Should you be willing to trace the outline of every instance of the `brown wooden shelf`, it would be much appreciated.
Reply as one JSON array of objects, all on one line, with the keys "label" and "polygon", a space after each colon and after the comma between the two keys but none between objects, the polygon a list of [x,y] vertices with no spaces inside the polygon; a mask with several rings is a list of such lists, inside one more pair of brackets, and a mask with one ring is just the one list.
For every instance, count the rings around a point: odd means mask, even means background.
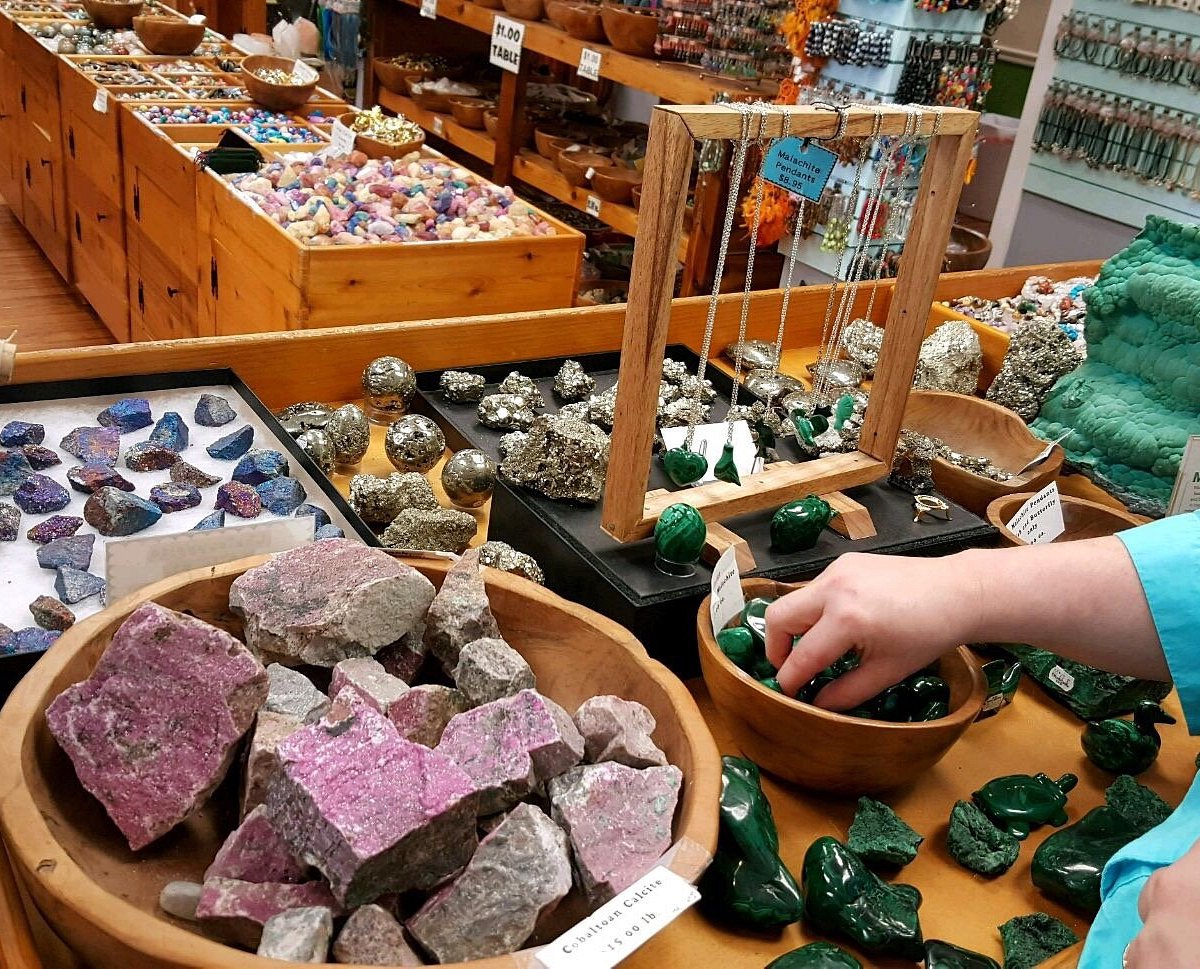
[{"label": "brown wooden shelf", "polygon": [[379,86],[377,96],[378,103],[389,110],[403,115],[437,137],[490,164],[495,162],[495,140],[484,132],[467,128],[457,123],[452,116],[426,110],[409,97],[397,95]]},{"label": "brown wooden shelf", "polygon": [[[751,83],[706,74],[695,68],[622,53],[606,43],[578,41],[548,22],[523,20],[493,9],[480,6],[470,0],[439,0],[437,15],[490,36],[496,14],[525,23],[524,48],[576,67],[585,48],[601,53],[600,77],[650,93],[665,100],[683,104],[710,104],[719,92],[748,94],[770,99],[778,92],[772,83]],[[419,8],[421,0],[398,0],[410,7]]]},{"label": "brown wooden shelf", "polygon": [[631,236],[636,236],[638,224],[637,212],[630,206],[600,200],[588,187],[573,187],[551,161],[525,148],[514,160],[514,176],[563,202],[587,213],[589,197],[596,197],[601,206],[595,216],[618,231]]}]

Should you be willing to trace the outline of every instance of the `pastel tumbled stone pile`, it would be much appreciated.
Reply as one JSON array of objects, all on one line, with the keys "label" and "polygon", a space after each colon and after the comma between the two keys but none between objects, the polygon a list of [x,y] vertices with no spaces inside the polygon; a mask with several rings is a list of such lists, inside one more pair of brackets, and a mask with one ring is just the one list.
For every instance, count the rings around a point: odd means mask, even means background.
[{"label": "pastel tumbled stone pile", "polygon": [[[345,160],[330,160],[318,156],[289,158],[271,163],[254,173],[227,176],[230,182],[292,236],[311,245],[349,245],[448,240],[459,241],[554,235],[556,230],[531,207],[517,198],[510,188],[501,188],[442,158],[370,159],[355,151]],[[157,109],[159,115],[171,112],[172,108]]]}]

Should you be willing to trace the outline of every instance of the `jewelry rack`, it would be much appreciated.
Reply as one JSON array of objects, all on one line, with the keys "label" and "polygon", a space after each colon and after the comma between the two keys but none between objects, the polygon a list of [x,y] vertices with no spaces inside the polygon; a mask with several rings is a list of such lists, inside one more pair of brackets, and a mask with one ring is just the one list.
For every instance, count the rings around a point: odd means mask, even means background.
[{"label": "jewelry rack", "polygon": [[[727,106],[657,106],[652,113],[643,187],[643,219],[634,256],[624,330],[615,414],[602,513],[602,528],[621,543],[649,536],[663,508],[684,498],[709,523],[774,506],[807,493],[824,494],[880,480],[888,474],[962,180],[971,155],[979,115],[962,109],[940,108],[941,121],[928,146],[902,267],[897,278],[858,451],[798,463],[778,462],[734,485],[724,480],[679,491],[647,492],[654,444],[656,410],[662,360],[670,331],[672,286],[692,158],[696,140],[734,140],[744,135],[742,115]],[[761,136],[773,139],[789,134],[801,138],[900,136],[910,130],[912,111],[890,106],[841,108],[838,113],[812,106],[776,107],[762,122]]]}]

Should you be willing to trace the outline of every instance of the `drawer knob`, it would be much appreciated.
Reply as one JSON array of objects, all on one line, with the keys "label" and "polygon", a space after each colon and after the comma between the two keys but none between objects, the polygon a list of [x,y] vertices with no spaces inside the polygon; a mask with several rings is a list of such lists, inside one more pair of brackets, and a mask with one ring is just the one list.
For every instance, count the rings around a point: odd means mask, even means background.
[{"label": "drawer knob", "polygon": [[166,288],[167,295],[172,298],[173,298],[181,292],[180,289],[168,286]]}]

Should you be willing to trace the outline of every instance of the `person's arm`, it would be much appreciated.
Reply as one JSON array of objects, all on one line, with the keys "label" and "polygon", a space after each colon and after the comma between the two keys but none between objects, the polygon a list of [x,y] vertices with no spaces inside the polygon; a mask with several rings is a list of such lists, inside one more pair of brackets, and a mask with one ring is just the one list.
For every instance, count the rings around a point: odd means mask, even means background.
[{"label": "person's arm", "polygon": [[[809,585],[774,602],[766,611],[768,659],[777,666],[779,686],[790,696],[825,667],[851,648],[861,654],[860,666],[823,689],[815,702],[830,709],[849,709],[919,669],[960,643],[992,641],[1028,643],[1112,672],[1152,679],[1169,679],[1169,671],[1137,570],[1124,544],[1116,536],[1081,541],[1006,549],[973,550],[934,559],[854,554],[843,555]],[[792,650],[793,636],[803,636]]]}]

